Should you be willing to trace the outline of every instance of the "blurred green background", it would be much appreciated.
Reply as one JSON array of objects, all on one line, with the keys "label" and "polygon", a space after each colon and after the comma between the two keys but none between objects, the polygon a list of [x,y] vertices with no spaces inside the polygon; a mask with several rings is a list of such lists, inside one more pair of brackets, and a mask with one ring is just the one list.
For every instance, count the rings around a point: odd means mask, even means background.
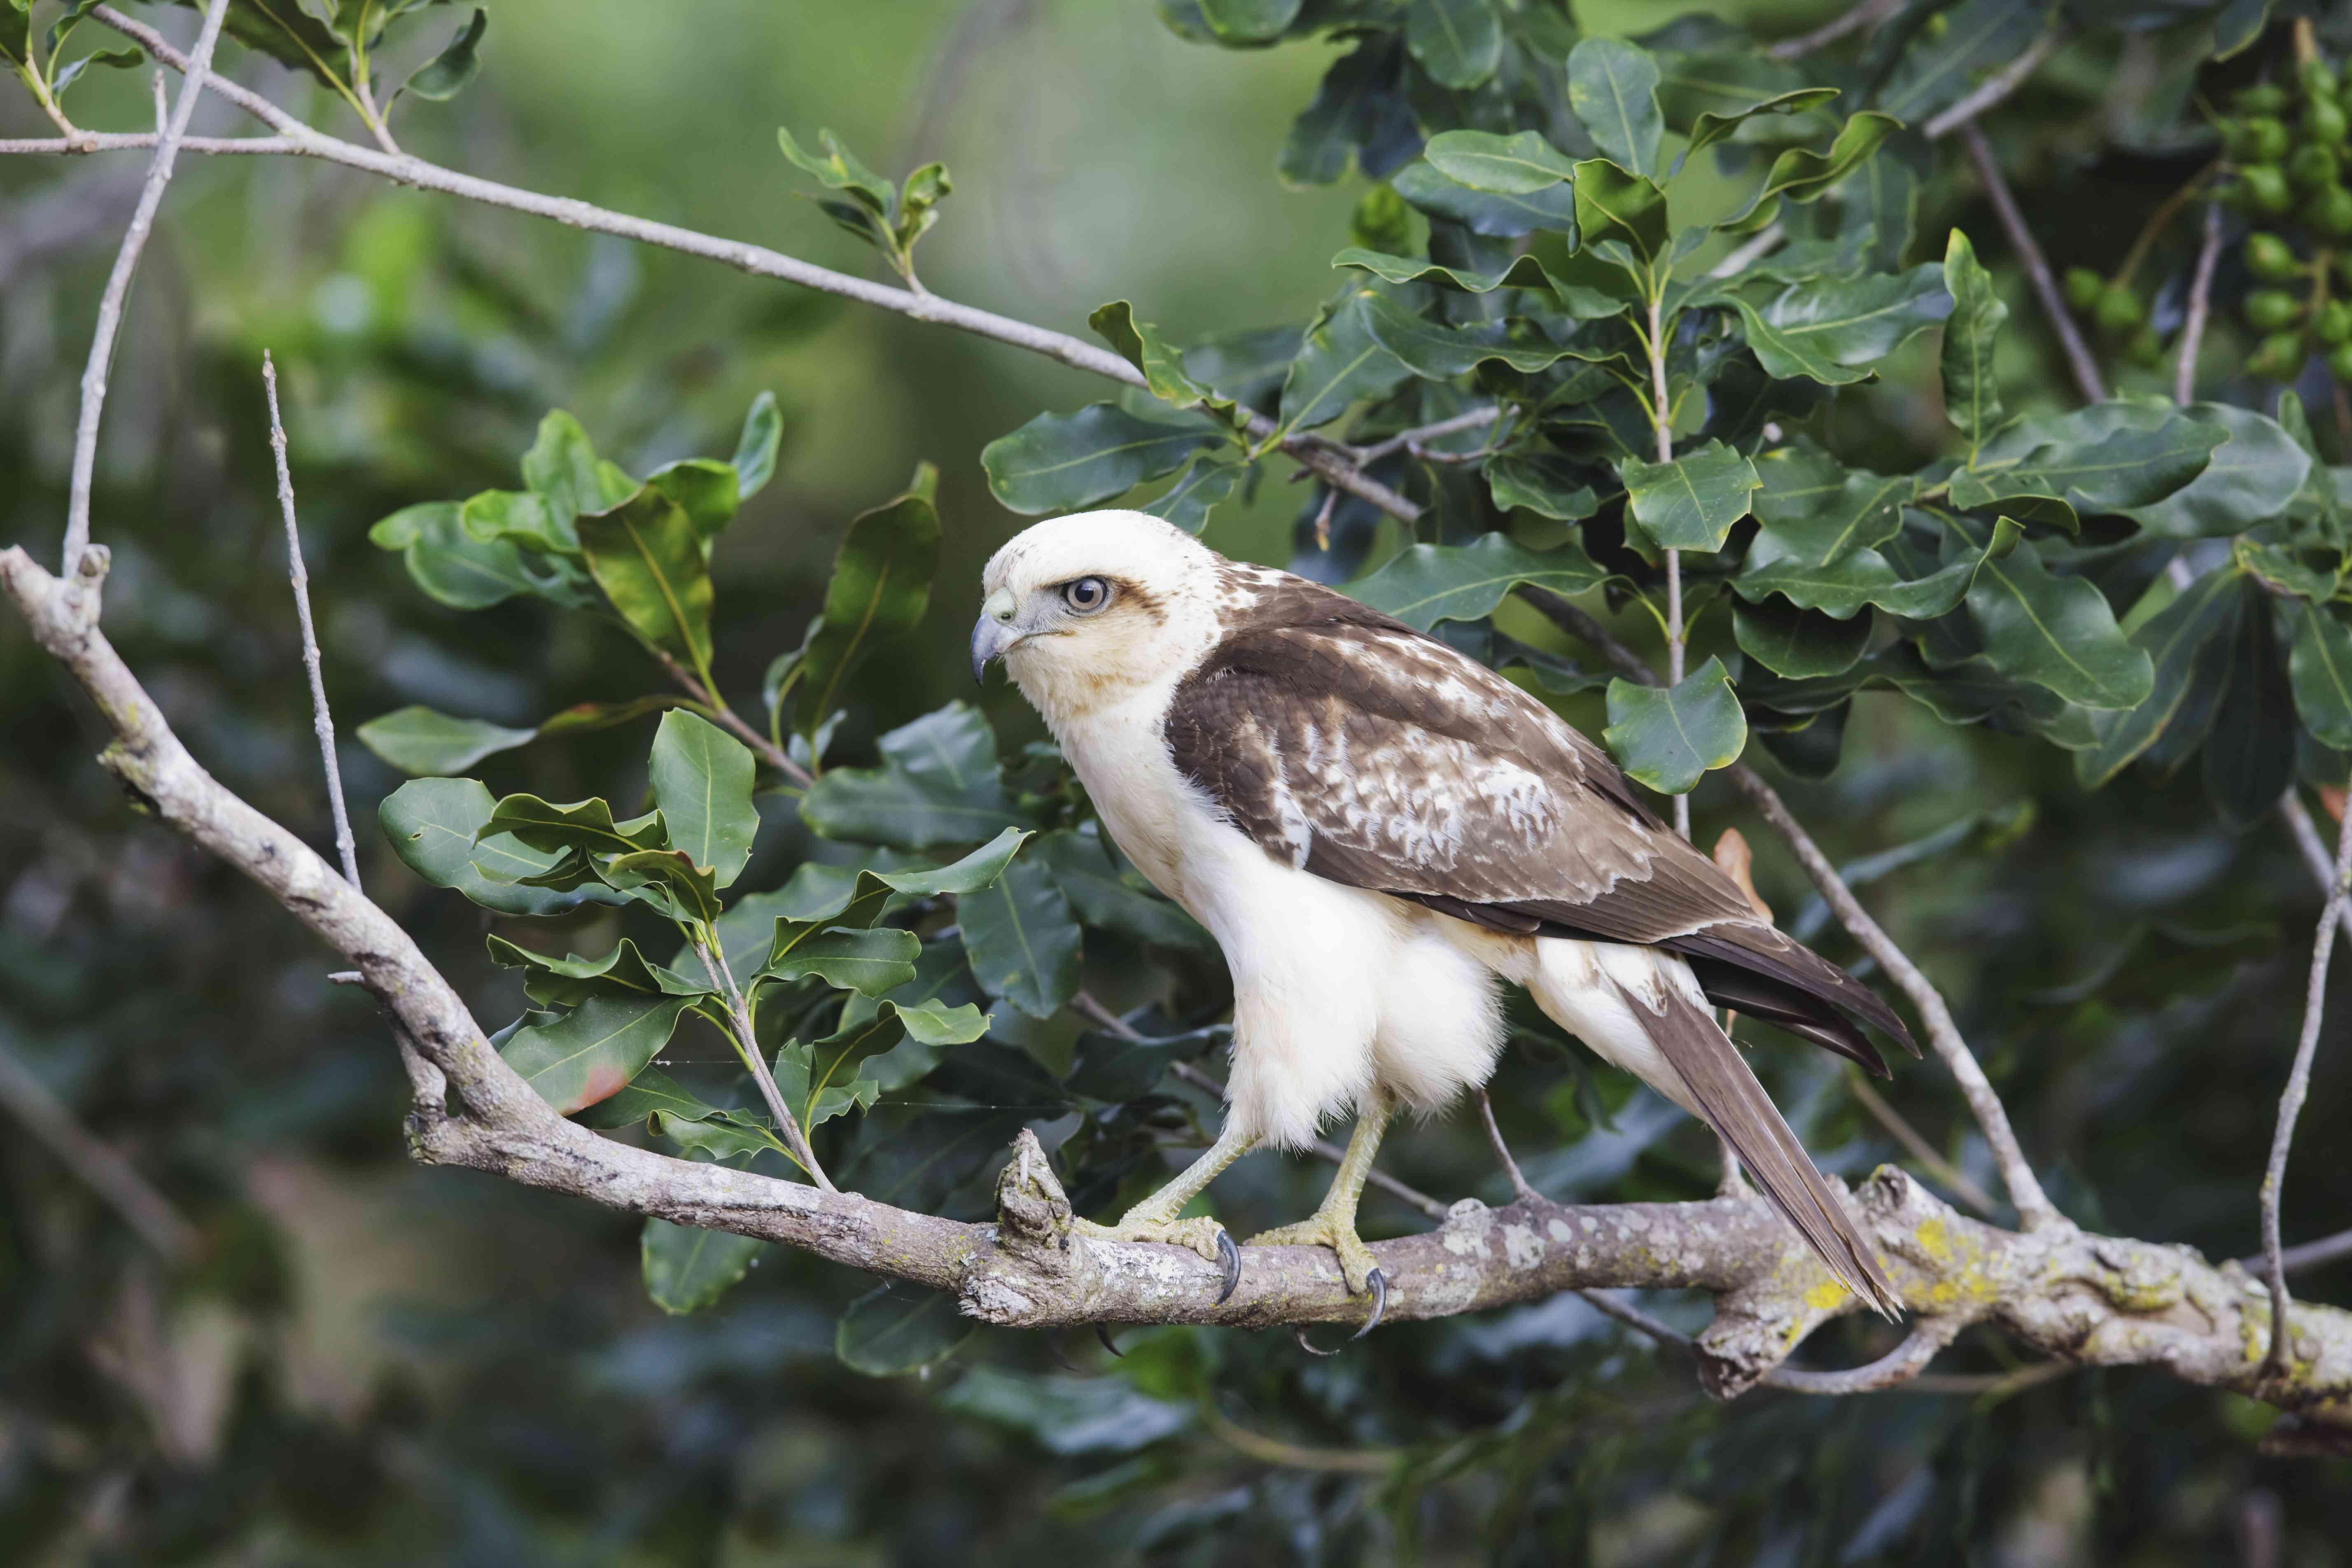
[{"label": "blurred green background", "polygon": [[[1931,1541],[1954,1562],[2231,1562],[2267,1520],[2295,1563],[2343,1561],[2347,1467],[2257,1459],[2250,1439],[2268,1415],[2145,1374],[2082,1373],[1994,1406],[1927,1395],[1708,1405],[1683,1365],[1568,1300],[1479,1322],[1396,1327],[1336,1362],[1308,1362],[1282,1335],[1144,1333],[1117,1373],[1091,1343],[984,1332],[935,1378],[876,1384],[834,1362],[834,1317],[867,1282],[781,1252],[711,1314],[666,1320],[639,1286],[634,1220],[404,1158],[395,1053],[364,1000],[324,984],[325,954],[271,903],[169,833],[134,819],[91,759],[97,729],[11,617],[0,617],[0,1041],[202,1228],[198,1264],[164,1268],[36,1141],[0,1135],[0,1560],[31,1563],[1018,1563],[1055,1549],[1092,1561],[1302,1562],[1875,1563],[1896,1542]],[[719,676],[739,693],[797,639],[845,522],[936,461],[948,542],[929,633],[869,664],[841,752],[958,693],[978,564],[1020,523],[988,498],[977,450],[1036,413],[1097,398],[1101,384],[1033,356],[677,257],[292,159],[184,159],[124,328],[101,446],[94,534],[115,551],[105,625],[197,755],[235,790],[326,844],[269,469],[258,360],[277,355],[330,690],[342,729],[409,701],[512,723],[640,679],[624,639],[526,603],[465,616],[432,606],[364,531],[396,507],[506,483],[541,413],[563,405],[628,468],[728,449],[746,403],[773,388],[788,418],[781,470],[719,547]],[[937,292],[1066,331],[1122,296],[1177,340],[1304,319],[1327,292],[1360,184],[1285,190],[1273,158],[1336,47],[1215,51],[1184,44],[1139,0],[866,0],[859,5],[500,0],[479,83],[450,105],[404,104],[394,123],[409,151],[477,174],[869,272],[871,258],[800,198],[773,132],[833,127],[877,168],[945,158],[958,188],[919,258]],[[2072,1214],[2117,1230],[2242,1255],[2315,896],[2275,827],[2235,839],[2213,826],[2195,791],[2130,782],[2090,801],[2026,742],[1934,725],[1885,694],[1862,699],[1840,782],[1801,798],[1842,858],[2025,803],[1964,837],[1973,856],[1891,874],[1871,898],[1947,986]],[[88,326],[144,158],[0,159],[0,535],[54,560]],[[1601,1130],[1559,1065],[1514,1057],[1497,1094],[1529,1165],[1555,1194],[1696,1197],[1711,1186],[1712,1144],[1685,1122]],[[520,1010],[520,985],[483,959],[475,913],[408,878],[373,832],[373,805],[398,777],[350,742],[342,758],[368,882],[495,1023]],[[1774,1082],[1824,1164],[1854,1174],[1892,1153],[1822,1063],[1789,1060]],[[2342,1146],[2352,1070],[2339,1050],[2316,1081],[2295,1197],[2303,1235],[2352,1210]],[[645,738],[631,731],[491,761],[493,785],[588,795],[627,774]],[[1500,1192],[1474,1127],[1459,1120],[1400,1136],[1385,1163],[1439,1194]],[[1234,555],[1284,563],[1299,492],[1275,483],[1210,531]],[[1982,1178],[1990,1168],[1939,1072],[1902,1069],[1894,1098]],[[1289,1218],[1323,1178],[1261,1156],[1219,1186],[1233,1212]],[[326,93],[240,52],[230,73],[337,134],[362,133]],[[145,124],[145,78],[122,71],[76,89],[83,124]],[[1596,31],[1654,26],[1674,8],[1628,0],[1583,14]],[[1766,894],[1789,918],[1805,902],[1792,868],[1759,845]],[[984,702],[1013,742],[1038,733],[1018,700],[992,688]],[[1877,1343],[1854,1324],[1821,1336],[1822,1360],[1868,1355]],[[1284,1436],[1290,1464],[1237,1447],[1223,1421]],[[35,109],[0,92],[0,137],[44,133]],[[1215,1415],[1171,1398],[1206,1365],[1222,1393]],[[1701,837],[1741,818],[1727,795],[1701,792]],[[793,836],[780,824],[753,875],[782,875]],[[1413,1451],[1415,1484],[1387,1486],[1381,1454]],[[1791,29],[1834,7],[1788,5],[1757,19]],[[1374,1200],[1372,1235],[1422,1223]],[[251,130],[215,100],[198,132]],[[2342,1265],[2299,1288],[2347,1300]],[[1898,388],[1870,416],[1904,429]],[[148,7],[180,39],[192,14]]]}]

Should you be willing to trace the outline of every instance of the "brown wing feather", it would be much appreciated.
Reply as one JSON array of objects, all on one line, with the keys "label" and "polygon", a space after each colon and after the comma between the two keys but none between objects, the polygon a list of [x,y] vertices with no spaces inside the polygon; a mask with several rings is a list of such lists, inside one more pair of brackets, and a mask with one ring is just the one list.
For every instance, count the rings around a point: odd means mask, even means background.
[{"label": "brown wing feather", "polygon": [[1388,892],[1495,929],[1660,946],[1694,959],[1704,987],[1713,976],[1727,1005],[1783,1025],[1883,1072],[1884,1067],[1841,1014],[1881,1028],[1916,1052],[1899,1017],[1874,993],[1759,918],[1737,884],[1652,816],[1606,753],[1527,693],[1442,642],[1321,586],[1285,574],[1235,569],[1243,586],[1227,638],[1177,688],[1163,726],[1174,763],[1270,855],[1329,879]]}]

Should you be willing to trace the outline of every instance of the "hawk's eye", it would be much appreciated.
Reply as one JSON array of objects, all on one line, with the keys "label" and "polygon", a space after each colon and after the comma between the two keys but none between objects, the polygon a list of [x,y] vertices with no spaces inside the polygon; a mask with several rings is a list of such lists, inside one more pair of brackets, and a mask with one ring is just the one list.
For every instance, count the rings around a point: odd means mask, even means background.
[{"label": "hawk's eye", "polygon": [[1062,592],[1066,602],[1073,612],[1081,615],[1092,615],[1105,608],[1113,595],[1110,584],[1099,576],[1087,576],[1073,581],[1064,585]]}]

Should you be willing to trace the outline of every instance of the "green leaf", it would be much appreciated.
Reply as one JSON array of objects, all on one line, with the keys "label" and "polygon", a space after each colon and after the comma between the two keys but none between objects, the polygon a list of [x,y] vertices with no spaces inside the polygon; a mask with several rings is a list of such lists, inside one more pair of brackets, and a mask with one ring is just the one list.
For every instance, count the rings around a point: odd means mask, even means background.
[{"label": "green leaf", "polygon": [[1201,16],[1212,32],[1220,39],[1231,43],[1258,43],[1277,37],[1299,14],[1303,0],[1197,0]]},{"label": "green leaf", "polygon": [[2207,792],[2225,825],[2242,833],[2264,822],[2293,781],[2296,754],[2296,704],[2286,660],[2283,658],[2272,621],[2272,600],[2257,584],[2241,577],[2237,618],[2225,644],[2228,658],[2215,704],[2211,731],[2203,751],[2203,774]]},{"label": "green leaf", "polygon": [[772,1244],[730,1232],[680,1226],[656,1217],[646,1220],[641,1239],[641,1270],[648,1298],[664,1311],[677,1316],[709,1308],[747,1274],[752,1264]]},{"label": "green leaf", "polygon": [[2282,515],[2312,472],[2312,458],[2276,421],[2250,409],[2216,403],[2196,403],[2179,411],[2182,416],[2201,426],[2218,427],[2227,436],[2195,478],[2172,493],[2126,510],[2149,532],[2175,538],[2210,537],[2238,532]]},{"label": "green leaf", "polygon": [[1712,441],[1667,463],[1651,463],[1629,457],[1617,466],[1626,489],[1633,518],[1661,548],[1712,552],[1722,548],[1732,525],[1749,512],[1752,494],[1762,482],[1748,458],[1719,441]]},{"label": "green leaf", "polygon": [[871,1377],[898,1377],[921,1373],[946,1361],[977,1330],[977,1321],[961,1313],[956,1296],[891,1281],[860,1297],[844,1310],[835,1328],[835,1355],[851,1371]]},{"label": "green leaf", "polygon": [[[2227,436],[2222,427],[2150,410],[2153,418],[2116,424],[2097,440],[2072,439],[2073,431],[2013,458],[2006,450],[1998,458],[1982,457],[1978,468],[1954,474],[1949,487],[1952,505],[1968,510],[1994,507],[2022,516],[2030,513],[2018,503],[2037,499],[2065,503],[2063,509],[2031,509],[2031,519],[2074,530],[2075,514],[2126,513],[2167,498],[2201,473]],[[2017,430],[2004,432],[2002,445],[2011,450],[2034,422],[2028,421]]]},{"label": "green leaf", "polygon": [[1782,200],[1806,204],[1825,195],[1901,128],[1899,121],[1885,114],[1865,111],[1850,117],[1825,154],[1793,147],[1778,154],[1747,210],[1717,226],[1726,233],[1746,234],[1759,231],[1776,216]]},{"label": "green leaf", "polygon": [[1154,325],[1136,319],[1131,302],[1119,299],[1098,307],[1088,317],[1088,325],[1144,375],[1147,387],[1153,396],[1179,410],[1193,408],[1213,398],[1213,390],[1197,381],[1186,371],[1182,352],[1167,343]]},{"label": "green leaf", "polygon": [[677,503],[686,512],[704,543],[707,555],[711,542],[735,516],[740,505],[740,477],[731,464],[707,458],[685,458],[665,465],[648,476],[646,483]]},{"label": "green leaf", "polygon": [[2315,568],[2285,547],[2242,535],[2231,542],[2232,563],[2269,591],[2281,597],[2301,599],[2315,604],[2324,604],[2334,597],[2341,583],[2337,570]]},{"label": "green leaf", "polygon": [[1398,51],[1393,39],[1371,35],[1329,66],[1310,105],[1296,118],[1277,159],[1277,173],[1285,183],[1295,186],[1331,184],[1344,174],[1360,149],[1371,148],[1397,136],[1413,134],[1411,106],[1398,88]]},{"label": "green leaf", "polygon": [[1477,131],[1445,131],[1429,139],[1422,156],[1439,173],[1468,189],[1501,195],[1522,195],[1539,191],[1576,176],[1579,166],[1535,131],[1523,131],[1506,136]]},{"label": "green leaf", "polygon": [[616,494],[608,493],[608,479],[589,438],[575,416],[557,408],[543,416],[531,447],[521,458],[520,472],[527,488],[540,496],[548,510],[551,533],[576,550],[575,519],[581,514],[601,511],[625,498],[635,488],[633,484]]},{"label": "green leaf", "polygon": [[922,943],[913,931],[893,927],[834,927],[812,931],[806,924],[778,919],[771,954],[758,973],[784,981],[814,974],[828,985],[878,998],[914,978]]},{"label": "green leaf", "polygon": [[423,591],[441,604],[463,610],[484,609],[520,594],[539,593],[542,581],[528,570],[521,552],[515,543],[502,540],[486,542],[472,537],[462,527],[459,503],[444,501],[410,506],[383,518],[370,530],[369,539],[380,548],[400,552],[410,576]]},{"label": "green leaf", "polygon": [[1150,1397],[1119,1375],[1087,1378],[1007,1371],[992,1366],[974,1366],[938,1400],[939,1407],[1021,1431],[1051,1453],[1133,1452],[1182,1431],[1192,1425],[1195,1413],[1188,1404]]},{"label": "green leaf", "polygon": [[959,899],[958,913],[962,942],[976,980],[989,995],[1003,997],[1033,1017],[1050,1017],[1075,995],[1080,980],[1081,932],[1064,893],[1044,864],[1018,860],[987,888]]},{"label": "green leaf", "polygon": [[1947,319],[1952,306],[1938,265],[1925,264],[1903,273],[1877,275],[1852,280],[1823,279],[1794,284],[1760,307],[1736,296],[1731,301],[1742,318],[1748,342],[1767,372],[1777,378],[1805,377],[1831,385],[1863,380],[1872,374],[1870,367],[1915,333]]},{"label": "green leaf", "polygon": [[550,1023],[530,1025],[518,1031],[500,1047],[499,1056],[560,1114],[568,1115],[618,1092],[668,1043],[680,1014],[694,999],[685,995],[653,997],[607,993],[591,995],[572,1012]]},{"label": "green leaf", "polygon": [[555,525],[555,513],[542,497],[531,490],[512,491],[493,489],[477,493],[459,505],[459,525],[467,538],[485,542],[508,540],[523,548],[551,554],[578,555],[577,535],[567,517],[560,531]]},{"label": "green leaf", "polygon": [[1568,60],[1569,106],[1603,155],[1633,174],[1654,179],[1659,173],[1658,153],[1664,127],[1656,95],[1659,75],[1657,64],[1646,50],[1619,38],[1587,37],[1576,45]]},{"label": "green leaf", "polygon": [[1373,340],[1418,375],[1442,381],[1465,374],[1481,363],[1495,360],[1524,374],[1540,371],[1576,352],[1554,345],[1547,339],[1519,343],[1510,342],[1505,322],[1490,322],[1454,327],[1416,314],[1387,296],[1372,294],[1365,301],[1365,321]]},{"label": "green leaf", "polygon": [[400,90],[431,101],[447,101],[470,83],[480,68],[478,48],[487,26],[487,10],[477,6],[468,21],[453,35],[449,43],[435,58],[411,74]]},{"label": "green leaf", "polygon": [[1487,272],[1443,265],[1421,258],[1399,257],[1351,247],[1334,255],[1332,267],[1364,269],[1391,283],[1428,282],[1470,293],[1484,294],[1504,286],[1550,290],[1555,283],[1539,260],[1531,254],[1516,257],[1502,269]]},{"label": "green leaf", "polygon": [[358,726],[357,738],[381,759],[411,776],[457,774],[489,754],[519,747],[535,738],[536,731],[514,729],[480,721],[456,718],[420,705],[409,705]]},{"label": "green leaf", "polygon": [[731,884],[748,861],[760,820],[751,800],[755,764],[752,754],[741,742],[695,714],[673,709],[662,720],[649,756],[649,787],[665,823],[670,846],[709,872],[716,888]]},{"label": "green leaf", "polygon": [[609,601],[641,638],[699,672],[709,665],[713,590],[699,532],[682,507],[649,485],[610,510],[580,515],[576,524],[589,570]]},{"label": "green leaf", "polygon": [[1101,836],[1090,828],[1073,831],[1066,829],[1040,836],[1033,854],[1048,868],[1078,919],[1087,928],[1109,930],[1141,942],[1213,951],[1214,941],[1187,912],[1149,889],[1135,873],[1121,874]]},{"label": "green leaf", "polygon": [[[803,148],[786,129],[778,128],[779,147],[789,162],[829,189],[843,192],[859,207],[877,218],[886,219],[896,213],[898,188],[864,165],[830,129],[820,129],[821,154]],[[844,224],[857,233],[855,225]]]},{"label": "green leaf", "polygon": [[1985,561],[2013,548],[2021,531],[2014,521],[2002,518],[1984,542],[1929,574],[1907,579],[1876,549],[1857,547],[1828,564],[1820,563],[1770,532],[1760,531],[1732,588],[1742,598],[1756,604],[1777,593],[1800,608],[1821,610],[1837,619],[1850,618],[1866,605],[1874,605],[1910,620],[1932,620],[1954,610],[1969,592]]},{"label": "green leaf", "polygon": [[488,910],[509,915],[547,916],[572,910],[584,901],[616,902],[604,889],[569,891],[520,885],[522,878],[541,873],[554,867],[558,854],[537,851],[504,834],[480,837],[493,813],[492,796],[478,780],[449,778],[414,779],[385,797],[378,808],[379,823],[400,859],[420,877],[435,886],[454,889]]},{"label": "green leaf", "polygon": [[1118,495],[1140,482],[1172,472],[1195,453],[1225,441],[1226,437],[1203,418],[1171,424],[1143,418],[1105,401],[1066,415],[1047,413],[983,447],[982,460],[992,495],[1009,510],[1026,514],[1077,510]]},{"label": "green leaf", "polygon": [[2053,9],[2045,0],[1966,0],[1936,18],[1941,26],[1922,31],[1921,39],[1903,54],[1879,100],[1890,113],[1906,121],[1919,121],[1958,100],[1975,85],[1978,78],[2027,53]]},{"label": "green leaf", "polygon": [[905,638],[919,626],[927,613],[940,546],[940,526],[934,502],[938,470],[922,463],[904,494],[853,519],[837,550],[820,616],[811,626],[803,646],[796,711],[799,731],[809,734],[837,709],[849,675],[873,648]]},{"label": "green leaf", "polygon": [[1761,530],[1773,536],[1783,557],[1815,565],[1832,565],[1851,551],[1875,547],[1895,536],[1902,527],[1902,508],[1916,495],[1917,480],[1911,475],[1888,476],[1848,468],[1811,443],[1769,452],[1755,461],[1760,486],[1752,506]]},{"label": "green leaf", "polygon": [[1644,268],[1654,268],[1665,252],[1667,238],[1667,209],[1664,193],[1653,180],[1631,173],[1605,160],[1594,159],[1574,164],[1574,192],[1578,228],[1587,247],[1613,237],[1628,242]]},{"label": "green leaf", "polygon": [[1712,657],[1680,683],[1670,688],[1642,686],[1619,679],[1610,683],[1607,699],[1609,723],[1603,739],[1628,775],[1660,794],[1679,795],[1693,789],[1706,772],[1727,766],[1738,758],[1748,734],[1746,720],[1721,661]]},{"label": "green leaf", "polygon": [[526,969],[525,989],[533,1001],[543,1006],[576,1006],[593,995],[625,990],[648,996],[662,994],[700,996],[709,994],[708,986],[697,979],[657,967],[646,959],[631,939],[625,938],[602,959],[591,960],[573,955],[556,958],[530,951],[495,934],[487,939],[490,959],[504,967]]},{"label": "green leaf", "polygon": [[[1831,132],[1835,123],[1829,116],[1811,113],[1811,108],[1835,99],[1835,89],[1811,86],[1801,67],[1778,60],[1738,39],[1726,38],[1723,49],[1707,53],[1670,53],[1662,60],[1658,99],[1667,128],[1691,137],[1690,157],[1744,126],[1751,118],[1773,114],[1798,116],[1790,125],[1769,127],[1782,141],[1810,141]],[[1790,100],[1811,100],[1791,105]]]},{"label": "green leaf", "polygon": [[[1839,97],[1839,90],[1832,88],[1796,88],[1767,97],[1737,103],[1724,109],[1701,110],[1689,124],[1689,145],[1685,158],[1694,157],[1708,147],[1737,133],[1752,120],[1771,116],[1802,117]],[[1662,105],[1666,95],[1662,89]]]},{"label": "green leaf", "polygon": [[1360,601],[1424,631],[1443,620],[1478,620],[1493,613],[1505,595],[1522,584],[1532,584],[1569,596],[1599,585],[1608,576],[1573,536],[1553,550],[1538,552],[1497,531],[1462,547],[1414,543],[1398,553],[1374,574],[1348,585],[1345,591]]},{"label": "green leaf", "polygon": [[509,834],[534,850],[549,854],[574,848],[595,854],[623,854],[663,847],[666,841],[659,817],[654,814],[623,822],[613,818],[609,804],[597,797],[561,805],[527,793],[499,798],[482,828],[484,834]]},{"label": "green leaf", "polygon": [[1406,365],[1381,345],[1369,328],[1371,302],[1383,297],[1370,289],[1351,289],[1338,305],[1327,308],[1309,327],[1283,385],[1279,415],[1284,431],[1311,428],[1336,419],[1356,402],[1386,394],[1412,374]]},{"label": "green leaf", "polygon": [[1580,521],[1595,513],[1600,500],[1590,484],[1584,482],[1563,461],[1540,451],[1498,453],[1486,464],[1485,476],[1494,505],[1504,510],[1523,510],[1558,521]]},{"label": "green leaf", "polygon": [[659,1113],[667,1120],[691,1121],[730,1114],[705,1103],[656,1067],[646,1067],[621,1091],[581,1113],[576,1119],[583,1125],[605,1131],[626,1127]]},{"label": "green leaf", "polygon": [[1769,600],[1759,603],[1736,602],[1733,606],[1734,637],[1741,650],[1783,678],[1806,679],[1838,675],[1854,667],[1866,650],[1874,630],[1872,617],[1858,615],[1843,620]]},{"label": "green leaf", "polygon": [[1564,181],[1527,193],[1497,193],[1478,190],[1446,176],[1424,160],[1409,164],[1391,178],[1391,187],[1408,203],[1425,213],[1462,225],[1475,234],[1496,237],[1516,237],[1539,229],[1576,237],[1574,190]]},{"label": "green leaf", "polygon": [[2304,604],[2293,611],[2297,625],[2288,668],[2297,713],[2315,739],[2335,751],[2352,750],[2352,631],[2335,615],[2318,605]]},{"label": "green leaf", "polygon": [[1405,40],[1408,50],[1433,79],[1448,88],[1462,91],[1478,87],[1494,77],[1501,57],[1503,30],[1494,0],[1412,0],[1405,16]]},{"label": "green leaf", "polygon": [[763,389],[754,399],[745,417],[731,464],[738,475],[738,501],[748,500],[767,486],[774,473],[784,426],[774,392]]},{"label": "green leaf", "polygon": [[[2153,665],[2148,654],[2122,636],[2105,597],[2087,580],[2051,574],[2030,544],[2021,544],[2001,558],[1985,560],[1966,596],[1970,615],[1991,664],[2005,675],[2045,689],[2072,702],[2095,710],[2130,709],[2146,700],[2153,687]],[[1966,537],[1976,538],[1969,524],[1955,523]]]},{"label": "green leaf", "polygon": [[1205,456],[1196,459],[1179,479],[1159,497],[1139,508],[1197,536],[1202,532],[1212,510],[1229,499],[1248,471],[1244,465],[1220,463]]},{"label": "green leaf", "polygon": [[2210,645],[2232,625],[2238,605],[2234,573],[2221,570],[2200,578],[2132,635],[2131,641],[2149,656],[2152,668],[2151,693],[2130,710],[2099,711],[2093,720],[2096,743],[2074,754],[2076,780],[2086,789],[2100,788],[2166,735],[2172,726],[2193,715],[2196,676]]},{"label": "green leaf", "polygon": [[593,873],[612,888],[629,893],[675,920],[711,921],[719,917],[722,909],[709,868],[697,866],[684,850],[664,848],[642,850],[593,860]]},{"label": "green leaf", "polygon": [[1978,261],[1966,236],[1955,227],[1948,237],[1943,279],[1955,305],[1945,324],[1940,365],[1948,421],[1966,437],[1972,456],[1998,427],[2004,414],[1993,360],[1999,332],[2009,313],[1995,290],[1990,272]]},{"label": "green leaf", "polygon": [[[720,933],[731,956],[739,945],[731,930],[740,920],[799,923],[811,931],[836,926],[867,928],[888,913],[892,900],[968,894],[986,887],[999,876],[1030,832],[1007,827],[986,845],[955,861],[939,867],[888,872],[804,864],[782,891],[745,899],[721,923]],[[766,924],[743,928],[760,937],[761,954],[772,954],[787,935],[779,923],[771,940]]]},{"label": "green leaf", "polygon": [[1004,794],[993,736],[979,711],[960,700],[884,735],[877,743],[886,765],[871,770],[835,768],[823,774],[803,796],[800,815],[821,836],[919,849],[939,845],[971,843],[998,836],[1005,828],[1029,825]]}]

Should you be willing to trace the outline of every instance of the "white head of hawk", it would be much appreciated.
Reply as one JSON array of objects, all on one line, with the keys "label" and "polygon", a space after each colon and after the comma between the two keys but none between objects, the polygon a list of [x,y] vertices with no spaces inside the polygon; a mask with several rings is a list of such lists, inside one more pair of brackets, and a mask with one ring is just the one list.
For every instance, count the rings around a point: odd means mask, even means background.
[{"label": "white head of hawk", "polygon": [[1352,1218],[1383,1124],[1397,1108],[1433,1114],[1490,1075],[1502,1036],[1497,982],[1521,984],[1552,1020],[1714,1127],[1835,1279],[1882,1311],[1900,1305],[1870,1249],[1708,1009],[1728,1005],[1885,1072],[1857,1019],[1913,1046],[1902,1022],[1874,994],[1775,929],[1733,881],[1654,817],[1605,752],[1526,692],[1445,644],[1338,593],[1288,574],[1233,563],[1158,518],[1104,510],[1040,522],[1006,543],[987,564],[971,653],[976,678],[998,657],[1054,731],[1109,836],[1140,872],[1217,937],[1234,974],[1234,1040],[1226,1124],[1215,1148],[1103,1235],[1178,1242],[1239,1265],[1215,1223],[1175,1215],[1230,1161],[1262,1141],[1297,1149],[1336,1113],[1359,1119],[1347,1163],[1315,1217],[1260,1240],[1333,1246],[1352,1289],[1386,1291]]}]

